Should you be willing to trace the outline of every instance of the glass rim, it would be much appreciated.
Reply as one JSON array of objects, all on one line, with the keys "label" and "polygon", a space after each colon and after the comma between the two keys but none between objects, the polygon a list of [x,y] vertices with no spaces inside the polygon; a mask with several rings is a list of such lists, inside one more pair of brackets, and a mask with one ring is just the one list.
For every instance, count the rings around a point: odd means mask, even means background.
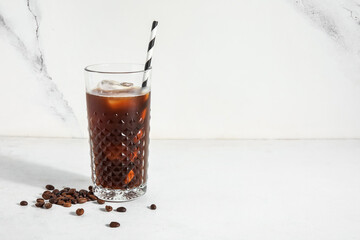
[{"label": "glass rim", "polygon": [[[127,74],[140,73],[144,73],[152,69],[152,67],[150,67],[146,70],[142,68],[144,68],[144,64],[134,63],[101,63],[97,64],[92,64],[85,67],[84,70],[86,72],[94,73],[107,74]],[[116,67],[120,66],[121,65],[126,66],[124,65],[133,66],[139,66],[139,70],[131,70],[133,71],[126,70],[128,71],[122,70],[101,70],[101,67],[112,66],[116,68]]]}]

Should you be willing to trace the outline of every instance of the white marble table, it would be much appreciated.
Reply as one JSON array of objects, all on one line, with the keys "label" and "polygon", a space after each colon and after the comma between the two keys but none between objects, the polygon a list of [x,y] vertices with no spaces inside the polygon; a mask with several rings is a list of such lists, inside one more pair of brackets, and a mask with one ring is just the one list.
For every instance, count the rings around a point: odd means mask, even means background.
[{"label": "white marble table", "polygon": [[[165,140],[152,140],[151,147],[148,194],[134,202],[110,204],[114,207],[123,205],[129,210],[125,213],[103,212],[104,205],[87,203],[80,206],[86,210],[82,217],[74,216],[77,207],[66,208],[55,206],[48,210],[35,208],[33,201],[44,190],[43,186],[50,183],[58,187],[68,186],[80,188],[86,188],[90,183],[89,151],[87,141],[83,139],[0,138],[0,239],[135,239],[268,239],[285,240],[306,239],[360,239],[360,140],[266,141]],[[121,222],[121,228],[111,229],[105,225],[112,221]],[[152,203],[156,203],[159,208],[153,212],[145,207]],[[24,208],[17,204],[22,200],[27,200],[30,204]]]}]

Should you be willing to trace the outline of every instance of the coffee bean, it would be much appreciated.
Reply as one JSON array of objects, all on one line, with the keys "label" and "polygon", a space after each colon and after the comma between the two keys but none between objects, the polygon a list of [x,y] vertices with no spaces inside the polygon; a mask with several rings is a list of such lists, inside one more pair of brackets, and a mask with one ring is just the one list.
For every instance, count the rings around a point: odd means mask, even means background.
[{"label": "coffee bean", "polygon": [[26,201],[21,201],[20,204],[22,206],[27,206],[28,204],[28,202]]},{"label": "coffee bean", "polygon": [[93,189],[93,186],[89,186],[88,188],[90,192],[91,191],[92,193]]},{"label": "coffee bean", "polygon": [[50,195],[49,193],[50,200],[52,198],[56,198],[57,196],[55,194],[51,193]]},{"label": "coffee bean", "polygon": [[126,212],[126,208],[124,207],[118,207],[116,210],[116,211],[121,212]]},{"label": "coffee bean", "polygon": [[109,226],[112,228],[116,228],[120,226],[120,223],[116,222],[111,222]]},{"label": "coffee bean", "polygon": [[87,202],[87,199],[85,198],[80,198],[76,201],[81,204]]},{"label": "coffee bean", "polygon": [[79,195],[80,194],[84,196],[86,196],[88,193],[88,191],[84,189],[82,189],[79,191]]},{"label": "coffee bean", "polygon": [[112,211],[114,209],[112,207],[107,205],[106,207],[105,205],[105,210],[108,212]]},{"label": "coffee bean", "polygon": [[101,199],[97,199],[97,203],[100,204],[104,204],[105,202],[105,201]]},{"label": "coffee bean", "polygon": [[84,214],[84,209],[80,208],[79,207],[76,211],[76,213],[79,217],[80,216]]},{"label": "coffee bean", "polygon": [[71,207],[72,203],[71,205],[71,202],[65,202],[63,206],[66,207]]},{"label": "coffee bean", "polygon": [[57,189],[56,189],[51,192],[56,195],[57,195],[61,192]]},{"label": "coffee bean", "polygon": [[60,199],[57,203],[57,205],[64,205],[65,203],[65,201],[61,200]]},{"label": "coffee bean", "polygon": [[46,209],[50,209],[52,206],[52,204],[51,203],[47,203],[44,205]]},{"label": "coffee bean", "polygon": [[56,202],[56,198],[51,198],[50,200],[49,198],[49,203],[54,204]]},{"label": "coffee bean", "polygon": [[73,188],[69,190],[68,193],[68,194],[73,195],[76,191],[77,190]]},{"label": "coffee bean", "polygon": [[50,196],[45,194],[46,195],[42,195],[42,196],[45,200],[49,200],[50,198]]},{"label": "coffee bean", "polygon": [[37,207],[41,207],[39,208],[43,207],[44,203],[45,202],[38,202],[34,205]]},{"label": "coffee bean", "polygon": [[36,198],[36,202],[42,202],[46,201],[42,198],[38,198],[37,200]]},{"label": "coffee bean", "polygon": [[158,207],[154,204],[151,204],[150,209],[152,210],[154,210]]},{"label": "coffee bean", "polygon": [[65,187],[63,190],[66,192],[67,192],[71,189],[69,187]]},{"label": "coffee bean", "polygon": [[46,184],[46,189],[50,190],[54,190],[56,188],[52,185],[48,184],[47,186]]},{"label": "coffee bean", "polygon": [[42,194],[42,198],[44,198],[46,200],[50,199],[51,192],[50,191],[46,191]]},{"label": "coffee bean", "polygon": [[95,195],[94,195],[88,195],[89,199],[93,201],[98,199],[97,198]]},{"label": "coffee bean", "polygon": [[44,200],[48,200],[50,197],[52,193],[45,192],[47,193],[43,193],[42,196],[42,197]]}]

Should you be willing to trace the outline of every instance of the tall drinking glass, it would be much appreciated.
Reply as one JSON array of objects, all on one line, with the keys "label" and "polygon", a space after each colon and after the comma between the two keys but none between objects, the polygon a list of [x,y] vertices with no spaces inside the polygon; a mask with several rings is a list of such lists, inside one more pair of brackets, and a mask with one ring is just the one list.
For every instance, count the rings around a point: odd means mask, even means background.
[{"label": "tall drinking glass", "polygon": [[145,65],[137,64],[98,64],[85,67],[86,94],[91,156],[92,179],[94,186],[94,194],[101,199],[109,201],[128,201],[143,195],[146,191],[147,185],[147,175],[149,147],[150,93],[150,87],[151,69],[143,70]]}]

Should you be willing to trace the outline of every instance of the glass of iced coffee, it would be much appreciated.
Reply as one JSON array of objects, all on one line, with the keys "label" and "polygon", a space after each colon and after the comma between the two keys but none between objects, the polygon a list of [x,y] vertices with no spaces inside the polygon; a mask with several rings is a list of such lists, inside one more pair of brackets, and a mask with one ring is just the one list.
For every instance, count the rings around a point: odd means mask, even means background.
[{"label": "glass of iced coffee", "polygon": [[147,185],[147,175],[149,148],[150,93],[150,88],[151,68],[144,70],[144,65],[138,64],[98,64],[85,67],[86,95],[90,142],[92,177],[94,188],[94,194],[101,199],[109,201],[128,201],[143,195],[146,191]]}]

